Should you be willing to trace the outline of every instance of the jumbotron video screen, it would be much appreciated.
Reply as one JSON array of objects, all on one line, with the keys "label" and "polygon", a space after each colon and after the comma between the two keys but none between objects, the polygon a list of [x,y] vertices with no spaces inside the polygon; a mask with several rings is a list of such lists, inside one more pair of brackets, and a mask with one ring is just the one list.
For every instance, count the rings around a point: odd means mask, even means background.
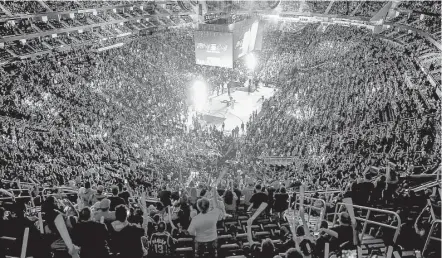
[{"label": "jumbotron video screen", "polygon": [[195,44],[195,48],[196,64],[203,65],[223,67],[229,68],[233,68],[233,37],[232,33],[226,32],[200,31],[195,31],[194,38]]},{"label": "jumbotron video screen", "polygon": [[262,31],[263,26],[260,26],[258,21],[252,22],[254,23],[247,22],[235,24],[234,29],[230,32],[205,31],[203,30],[195,31],[194,35],[196,64],[229,68],[233,68],[233,63],[238,59],[246,55],[254,50],[260,50],[262,46],[263,32]]}]

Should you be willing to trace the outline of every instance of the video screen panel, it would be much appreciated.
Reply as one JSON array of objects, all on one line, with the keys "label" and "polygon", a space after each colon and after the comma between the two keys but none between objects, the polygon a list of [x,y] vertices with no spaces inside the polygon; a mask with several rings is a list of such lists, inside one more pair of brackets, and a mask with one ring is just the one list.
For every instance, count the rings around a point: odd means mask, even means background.
[{"label": "video screen panel", "polygon": [[[263,34],[265,23],[264,21],[260,21],[257,27],[256,39],[255,41],[254,50],[262,50],[263,36],[264,32]],[[253,30],[253,25],[252,27],[252,32]]]},{"label": "video screen panel", "polygon": [[195,31],[194,35],[196,64],[202,65],[215,66],[229,68],[233,68],[233,37],[232,33],[224,32],[202,31]]},{"label": "video screen panel", "polygon": [[257,41],[258,37],[259,25],[259,21],[255,21],[252,25],[251,29],[250,30],[250,38],[249,51],[252,51],[256,49]]},{"label": "video screen panel", "polygon": [[259,25],[258,21],[253,22],[253,24],[248,21],[245,21],[240,24],[235,26],[234,33],[234,61],[246,55],[255,49],[255,44]]},{"label": "video screen panel", "polygon": [[249,51],[250,31],[250,27],[242,26],[238,26],[238,28],[235,28],[234,33],[234,56],[235,60],[236,60],[247,54]]}]

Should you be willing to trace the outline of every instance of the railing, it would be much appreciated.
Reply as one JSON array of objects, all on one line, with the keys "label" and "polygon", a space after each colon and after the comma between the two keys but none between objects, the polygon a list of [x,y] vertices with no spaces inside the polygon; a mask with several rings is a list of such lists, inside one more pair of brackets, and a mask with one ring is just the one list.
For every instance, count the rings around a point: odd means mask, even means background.
[{"label": "railing", "polygon": [[[68,187],[54,187],[52,188],[44,188],[42,191],[42,195],[44,200],[45,199],[50,196],[56,196],[70,194],[77,194],[78,192],[76,189]],[[57,193],[53,194],[45,194],[45,193],[50,190],[57,190]]]},{"label": "railing", "polygon": [[[324,200],[316,198],[305,196],[304,197],[304,201],[310,201],[310,204],[300,203],[299,202],[299,195],[297,195],[295,205],[294,203],[294,208],[303,206],[305,211],[307,207],[308,209],[308,214],[306,223],[310,223],[311,214],[312,210],[315,210],[319,212],[319,218],[316,222],[315,228],[319,228],[321,222],[324,218],[326,209],[326,203]],[[317,201],[321,202],[322,206],[323,207],[316,207],[314,206],[315,202],[319,202]]]},{"label": "railing", "polygon": [[[146,199],[146,203],[154,204],[159,202],[161,201],[157,198],[153,197],[147,197]],[[131,196],[129,199],[129,203],[137,203],[140,199],[142,197],[136,196]]]},{"label": "railing", "polygon": [[420,185],[412,189],[415,192],[417,192],[440,185],[441,184],[441,180],[436,180],[434,181]]},{"label": "railing", "polygon": [[432,222],[432,226],[431,227],[426,241],[424,247],[422,251],[422,254],[425,254],[426,249],[427,249],[429,244],[431,240],[433,240],[437,241],[442,242],[442,239],[440,237],[432,236],[433,232],[434,232],[437,225],[437,224],[442,225],[442,221],[440,220],[436,220]]},{"label": "railing", "polygon": [[31,196],[20,196],[18,197],[0,197],[0,200],[7,200],[20,199],[31,198]]},{"label": "railing", "polygon": [[[28,245],[29,232],[29,228],[27,226],[24,231],[22,243],[21,248],[20,256],[18,257],[7,256],[5,257],[16,258],[26,258],[27,247]],[[17,241],[17,239],[12,237],[2,236],[0,239],[8,241],[13,241],[13,242]]]},{"label": "railing", "polygon": [[[0,197],[0,200],[6,200],[19,199],[30,198],[31,196],[29,192],[28,189],[9,189],[4,191],[10,193],[10,196],[4,197]],[[20,194],[20,196],[15,196],[14,192],[28,192],[29,194],[30,195],[24,195]]]},{"label": "railing", "polygon": [[[394,229],[395,231],[393,239],[393,243],[396,243],[397,238],[400,232],[401,223],[401,219],[397,213],[391,211],[378,209],[374,208],[355,205],[350,204],[338,203],[336,206],[335,212],[333,220],[332,226],[334,226],[336,222],[338,213],[341,209],[342,208],[346,206],[351,206],[354,208],[362,209],[367,211],[365,218],[355,217],[356,220],[364,222],[362,231],[362,235],[360,236],[360,240],[364,239],[363,238],[368,224],[372,224],[387,228]],[[372,212],[376,212],[394,216],[395,217],[397,222],[397,226],[393,226],[389,224],[384,223],[372,220],[369,220],[371,213]]]},{"label": "railing", "polygon": [[[330,190],[326,190],[310,191],[305,191],[304,193],[306,196],[309,195],[317,193],[320,194],[331,194],[342,193],[342,190],[338,189],[332,189]],[[296,194],[299,194],[299,192],[295,191]]]},{"label": "railing", "polygon": [[[330,201],[337,195],[341,194],[342,192],[343,191],[338,189],[334,189],[332,190],[328,190],[310,191],[305,191],[303,196],[310,197],[315,194],[325,194],[326,196],[325,195],[326,200],[325,201],[325,205],[330,204]],[[298,196],[299,194],[300,193],[295,191],[296,195]],[[326,205],[325,208],[327,207]]]},{"label": "railing", "polygon": [[[29,187],[35,186],[36,184],[37,183],[27,182],[23,182],[13,181],[4,179],[0,181],[3,181],[1,182],[8,183],[20,183],[20,186]],[[0,116],[1,119],[3,117],[1,116]]]}]

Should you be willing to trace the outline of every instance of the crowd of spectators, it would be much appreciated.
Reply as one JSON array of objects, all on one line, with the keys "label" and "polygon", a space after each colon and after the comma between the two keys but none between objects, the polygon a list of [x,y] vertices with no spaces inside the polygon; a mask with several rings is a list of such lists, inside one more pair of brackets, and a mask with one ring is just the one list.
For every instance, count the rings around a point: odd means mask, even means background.
[{"label": "crowd of spectators", "polygon": [[337,1],[335,2],[334,2],[329,12],[329,14],[348,15],[350,15],[356,8],[362,2],[354,1]]},{"label": "crowd of spectators", "polygon": [[[188,250],[198,258],[239,254],[248,257],[323,257],[324,243],[329,242],[332,253],[354,248],[353,236],[360,228],[352,221],[349,210],[340,214],[340,226],[328,228],[326,221],[319,221],[313,235],[301,207],[297,212],[302,219],[295,231],[282,214],[297,198],[293,189],[318,191],[311,196],[327,203],[305,201],[311,205],[331,213],[345,197],[350,196],[355,204],[397,211],[404,223],[400,225],[389,217],[381,222],[401,227],[401,237],[393,244],[390,232],[374,226],[371,235],[382,238],[387,245],[405,245],[411,236],[415,241],[411,249],[421,249],[435,215],[431,212],[440,208],[440,194],[436,188],[418,193],[409,190],[409,182],[400,181],[398,175],[430,170],[440,165],[440,100],[413,57],[415,51],[422,49],[418,42],[401,49],[390,45],[362,29],[331,25],[323,32],[317,30],[317,24],[297,27],[297,32],[265,30],[263,51],[256,53],[259,59],[256,75],[259,81],[277,88],[276,95],[263,102],[261,113],[255,113],[242,129],[246,137],[239,137],[239,126],[227,137],[222,128],[202,125],[189,106],[189,89],[195,79],[206,79],[213,95],[223,94],[228,81],[243,84],[247,77],[246,69],[238,62],[235,70],[195,65],[193,33],[187,29],[174,29],[128,40],[123,46],[99,52],[80,47],[30,60],[25,60],[0,67],[3,85],[0,89],[1,152],[0,189],[16,188],[31,195],[30,199],[11,195],[12,205],[3,201],[0,210],[0,226],[5,237],[12,232],[18,244],[8,247],[0,245],[0,258],[5,250],[16,254],[20,249],[21,232],[30,227],[29,254],[36,257],[100,257],[119,254],[121,258],[176,254]],[[293,157],[293,164],[275,171],[256,160],[262,156]],[[60,36],[59,41],[91,41],[96,35],[86,32]],[[42,187],[66,186],[73,191],[65,200],[60,192],[46,197]],[[324,12],[330,2],[308,2],[314,12]],[[26,47],[14,43],[7,46],[19,55],[29,53]],[[360,12],[369,15],[375,9],[370,2],[364,2]],[[32,211],[33,206],[41,206],[42,224]],[[130,31],[127,27],[118,24],[111,28],[121,32]],[[428,257],[440,257],[436,247],[427,252]],[[27,11],[22,5],[11,4],[19,12]],[[339,191],[334,195],[326,192],[331,188]],[[7,33],[14,29],[7,26],[1,30]],[[89,18],[85,15],[81,21],[86,24]]]},{"label": "crowd of spectators", "polygon": [[[330,26],[325,33],[321,33],[308,27],[294,35],[274,31],[268,37],[268,50],[262,50],[262,68],[258,74],[261,78],[281,87],[281,93],[264,102],[259,119],[248,126],[247,139],[251,149],[258,155],[299,156],[306,159],[305,163],[314,166],[319,166],[315,158],[323,160],[333,170],[358,170],[355,165],[363,163],[377,165],[379,160],[389,160],[396,163],[404,170],[411,165],[429,167],[440,163],[438,151],[440,147],[438,119],[440,115],[439,98],[409,54],[388,46],[359,30],[334,26]],[[290,45],[277,43],[286,41],[294,42]],[[292,130],[286,130],[287,125],[291,126]],[[412,83],[407,78],[414,78]],[[290,62],[291,66],[283,65]]]},{"label": "crowd of spectators", "polygon": [[439,1],[404,1],[406,2],[402,2],[399,4],[399,8],[407,9],[408,10],[412,10],[429,13],[436,14],[440,14],[441,12],[441,2]]},{"label": "crowd of spectators", "polygon": [[[244,255],[241,257],[324,257],[325,243],[329,245],[328,252],[339,256],[356,249],[355,235],[362,232],[362,224],[354,222],[347,210],[338,215],[338,224],[320,220],[312,224],[304,212],[308,211],[314,216],[320,216],[319,211],[330,213],[349,195],[355,204],[370,207],[391,207],[400,217],[379,216],[376,222],[401,228],[399,238],[393,242],[393,232],[387,228],[374,225],[364,226],[364,234],[383,240],[386,246],[392,245],[395,251],[410,250],[421,250],[429,232],[430,226],[440,215],[440,196],[435,189],[422,192],[407,191],[407,184],[399,184],[394,170],[387,172],[387,177],[371,178],[371,173],[366,173],[363,178],[352,174],[347,181],[347,185],[339,195],[328,192],[315,193],[305,199],[288,189],[294,186],[290,183],[245,181],[234,177],[235,173],[228,167],[224,167],[216,180],[208,184],[186,187],[182,184],[172,188],[163,183],[156,191],[150,185],[140,191],[122,183],[107,187],[92,178],[80,187],[73,201],[61,194],[44,195],[30,188],[32,203],[41,203],[42,220],[32,213],[25,213],[24,203],[17,196],[17,202],[0,206],[0,224],[2,228],[2,236],[15,237],[17,242],[9,246],[0,245],[0,256],[6,251],[10,254],[19,253],[24,228],[30,228],[29,241],[27,254],[36,257],[74,257],[79,253],[81,257],[177,257],[226,257],[230,255]],[[300,220],[295,227],[286,211],[296,200],[308,206],[297,208]],[[425,251],[425,257],[440,257],[440,246],[432,242]],[[374,248],[365,255],[382,255],[381,250]],[[300,181],[296,187],[303,193],[304,186]]]},{"label": "crowd of spectators", "polygon": [[152,1],[1,1],[0,4],[9,12],[13,15],[28,14],[32,14],[49,12],[58,11],[74,11],[82,9],[91,9],[114,6],[152,6],[157,5]]},{"label": "crowd of spectators", "polygon": [[331,1],[306,1],[306,2],[309,7],[309,11],[313,13],[325,13],[325,12]]}]

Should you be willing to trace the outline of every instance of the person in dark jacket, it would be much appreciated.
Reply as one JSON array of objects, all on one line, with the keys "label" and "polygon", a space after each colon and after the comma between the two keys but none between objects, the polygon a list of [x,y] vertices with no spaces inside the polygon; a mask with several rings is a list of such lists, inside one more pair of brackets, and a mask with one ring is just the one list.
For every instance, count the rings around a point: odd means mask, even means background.
[{"label": "person in dark jacket", "polygon": [[109,234],[107,229],[105,225],[98,222],[92,221],[92,211],[87,207],[81,210],[79,216],[79,223],[77,223],[73,229],[72,233],[72,237],[73,243],[81,248],[81,258],[105,258],[109,256],[109,252],[108,243]]},{"label": "person in dark jacket", "polygon": [[142,238],[144,234],[144,230],[140,227],[131,224],[127,221],[128,213],[128,208],[124,205],[118,205],[115,212],[116,220],[112,223],[111,232],[112,241],[111,248],[112,252],[119,255],[118,258],[139,258],[143,257],[144,250],[141,238]]},{"label": "person in dark jacket", "polygon": [[123,205],[126,204],[124,200],[124,199],[119,196],[119,189],[117,186],[113,186],[112,189],[112,196],[108,198],[111,202],[109,211],[115,211],[115,209],[118,205],[123,204]]},{"label": "person in dark jacket", "polygon": [[119,191],[119,192],[118,196],[122,198],[125,201],[126,205],[129,205],[129,199],[131,196],[129,192],[127,191],[123,185],[124,184],[120,184],[118,185]]},{"label": "person in dark jacket", "polygon": [[282,214],[288,207],[288,202],[289,196],[287,193],[285,188],[283,186],[274,196],[274,212],[278,213],[280,218],[282,218]]}]

